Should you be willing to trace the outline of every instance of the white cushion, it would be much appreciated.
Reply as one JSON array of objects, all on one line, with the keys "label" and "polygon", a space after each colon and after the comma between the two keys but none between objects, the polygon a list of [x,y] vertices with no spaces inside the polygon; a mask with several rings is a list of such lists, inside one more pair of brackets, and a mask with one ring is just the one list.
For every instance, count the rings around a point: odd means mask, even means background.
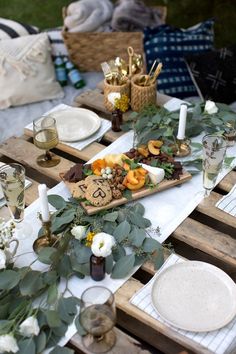
[{"label": "white cushion", "polygon": [[20,37],[8,40],[0,41],[0,109],[4,109],[12,106],[16,106],[29,103],[56,98],[62,98],[64,95],[63,91],[60,86],[55,77],[55,72],[51,57],[50,48],[50,44],[46,33],[45,33]]},{"label": "white cushion", "polygon": [[19,37],[19,36],[23,36],[33,34],[37,34],[40,30],[36,27],[28,24],[22,23],[8,19],[2,18],[0,16],[0,40]]}]

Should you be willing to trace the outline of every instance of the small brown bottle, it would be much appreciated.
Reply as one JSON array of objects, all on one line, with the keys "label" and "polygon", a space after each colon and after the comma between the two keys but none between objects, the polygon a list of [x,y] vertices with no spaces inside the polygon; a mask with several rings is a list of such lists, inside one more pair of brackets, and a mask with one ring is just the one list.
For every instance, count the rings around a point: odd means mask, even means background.
[{"label": "small brown bottle", "polygon": [[112,129],[114,132],[118,132],[121,131],[121,127],[123,115],[121,111],[118,109],[116,109],[116,110],[112,112]]},{"label": "small brown bottle", "polygon": [[98,257],[94,255],[91,255],[90,260],[90,274],[92,279],[96,281],[100,281],[104,279],[105,277],[105,258],[103,257]]}]

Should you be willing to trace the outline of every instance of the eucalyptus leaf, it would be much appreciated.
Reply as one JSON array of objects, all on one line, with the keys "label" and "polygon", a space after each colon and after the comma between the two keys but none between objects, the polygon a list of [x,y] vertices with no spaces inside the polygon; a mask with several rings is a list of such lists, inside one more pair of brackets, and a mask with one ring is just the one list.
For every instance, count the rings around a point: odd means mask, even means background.
[{"label": "eucalyptus leaf", "polygon": [[114,212],[109,213],[103,216],[103,220],[106,221],[113,222],[117,220],[118,215],[118,211],[114,211]]},{"label": "eucalyptus leaf", "polygon": [[138,214],[142,216],[144,215],[145,211],[145,210],[144,206],[140,203],[136,203],[132,208],[133,212]]},{"label": "eucalyptus leaf", "polygon": [[117,224],[115,223],[117,222],[111,222],[105,221],[103,225],[103,232],[107,233],[112,235]]},{"label": "eucalyptus leaf", "polygon": [[149,238],[151,237],[145,239],[142,246],[144,251],[149,253],[162,248],[162,246],[158,241],[153,238]]},{"label": "eucalyptus leaf", "polygon": [[60,327],[55,327],[52,329],[54,334],[57,336],[62,337],[64,336],[68,328],[68,324],[65,323],[61,323]]},{"label": "eucalyptus leaf", "polygon": [[19,352],[18,350],[17,354],[36,354],[36,344],[35,346],[34,338],[30,337],[32,338],[23,339],[18,341]]},{"label": "eucalyptus leaf", "polygon": [[34,294],[45,286],[42,279],[43,277],[40,271],[29,271],[25,276],[20,282],[19,286],[21,294],[21,295],[26,296],[30,296]]},{"label": "eucalyptus leaf", "polygon": [[129,236],[129,240],[130,240],[132,245],[136,247],[140,247],[143,243],[144,239],[146,238],[146,234],[144,230],[138,228],[134,228],[130,234]]},{"label": "eucalyptus leaf", "polygon": [[129,274],[132,269],[134,265],[135,260],[135,256],[134,254],[130,254],[119,259],[114,266],[112,271],[111,278],[116,279],[124,278],[125,277]]},{"label": "eucalyptus leaf", "polygon": [[131,229],[131,227],[129,223],[126,220],[122,222],[115,228],[113,235],[116,239],[119,243],[120,242],[125,239],[128,235]]},{"label": "eucalyptus leaf", "polygon": [[1,304],[0,311],[0,320],[3,320],[7,317],[9,308],[10,307],[10,303],[6,303],[2,305]]},{"label": "eucalyptus leaf", "polygon": [[20,281],[20,277],[19,273],[13,270],[2,270],[4,271],[0,272],[0,289],[5,290],[10,290],[16,286],[19,282]]},{"label": "eucalyptus leaf", "polygon": [[52,263],[52,259],[51,257],[56,251],[56,249],[52,247],[46,247],[44,248],[43,248],[39,251],[38,256],[39,261],[46,264],[50,264]]},{"label": "eucalyptus leaf", "polygon": [[84,263],[79,263],[76,257],[71,256],[70,259],[71,261],[72,269],[81,274],[86,275],[90,275],[90,262]]},{"label": "eucalyptus leaf", "polygon": [[40,331],[39,335],[35,337],[36,351],[38,353],[40,353],[45,349],[46,345],[46,339],[47,341],[46,335],[44,331]]},{"label": "eucalyptus leaf", "polygon": [[112,254],[108,256],[107,256],[105,260],[105,270],[107,274],[110,274],[112,270],[113,266],[113,260],[114,262],[113,257],[113,255]]},{"label": "eucalyptus leaf", "polygon": [[92,254],[92,252],[90,247],[82,246],[79,242],[77,243],[76,243],[74,248],[75,254],[77,258],[79,263],[85,263],[89,262],[90,258]]},{"label": "eucalyptus leaf", "polygon": [[154,269],[158,269],[163,265],[164,261],[164,254],[163,247],[162,247],[157,250],[159,251],[156,251],[153,255],[151,259],[154,265]]},{"label": "eucalyptus leaf", "polygon": [[75,297],[63,298],[62,297],[59,299],[58,306],[58,312],[60,317],[62,321],[69,324],[73,321],[74,317],[77,312],[78,299],[73,298]]},{"label": "eucalyptus leaf", "polygon": [[61,216],[55,218],[55,220],[53,220],[52,227],[52,232],[56,232],[56,231],[60,230],[61,227],[66,224],[66,225],[70,223],[74,219],[75,215],[75,209],[71,208],[72,209],[65,210],[61,215]]},{"label": "eucalyptus leaf", "polygon": [[48,271],[43,274],[43,279],[44,283],[48,284],[49,285],[54,284],[58,278],[57,272],[54,270],[50,271]]},{"label": "eucalyptus leaf", "polygon": [[13,321],[5,320],[0,320],[0,335],[4,334],[8,334],[13,324]]},{"label": "eucalyptus leaf", "polygon": [[47,299],[47,303],[50,305],[54,304],[57,300],[58,294],[58,285],[59,284],[55,283],[51,285],[50,286],[48,289]]},{"label": "eucalyptus leaf", "polygon": [[67,254],[64,254],[62,258],[58,264],[57,269],[58,274],[62,277],[68,277],[71,273],[72,275],[72,269],[71,265],[70,258]]},{"label": "eucalyptus leaf", "polygon": [[53,327],[57,327],[61,326],[62,323],[60,318],[58,312],[54,310],[47,310],[46,315],[47,322],[49,326],[53,328]]},{"label": "eucalyptus leaf", "polygon": [[66,207],[66,202],[61,196],[57,195],[48,195],[48,201],[54,208],[58,210]]},{"label": "eucalyptus leaf", "polygon": [[113,247],[112,253],[114,260],[115,261],[117,262],[120,258],[126,255],[126,253],[124,247],[118,244],[117,243],[114,249]]}]

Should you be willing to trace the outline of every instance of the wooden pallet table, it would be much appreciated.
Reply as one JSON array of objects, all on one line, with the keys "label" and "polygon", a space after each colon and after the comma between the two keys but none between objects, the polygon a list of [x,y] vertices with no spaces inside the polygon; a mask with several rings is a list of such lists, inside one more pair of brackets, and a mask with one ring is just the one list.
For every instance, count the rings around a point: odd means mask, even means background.
[{"label": "wooden pallet table", "polygon": [[[216,201],[229,191],[236,182],[236,172],[232,171],[223,179],[209,197],[199,204],[192,214],[184,220],[168,239],[174,246],[177,253],[188,259],[206,261],[215,265],[226,271],[236,281],[236,219],[215,207]],[[122,353],[137,353],[144,354],[165,352],[163,353],[175,354],[185,351],[185,353],[192,353],[211,354],[208,350],[169,328],[164,324],[155,320],[129,303],[130,298],[155,274],[153,268],[149,263],[145,263],[115,294],[116,305],[117,309],[118,339],[117,343],[111,352],[115,354]],[[87,161],[97,153],[106,147],[107,143],[113,142],[121,133],[108,132],[100,143],[93,143],[88,147],[81,151],[70,149],[64,144],[59,144],[55,151],[61,158],[61,162],[56,168],[39,168],[36,163],[36,156],[41,152],[33,145],[31,132],[26,130],[24,136],[17,138],[13,137],[0,145],[0,161],[7,162],[15,161],[23,164],[26,168],[27,177],[32,179],[33,185],[26,190],[26,202],[29,206],[37,197],[37,184],[44,182],[50,188],[59,182],[59,172],[66,170],[78,161]],[[95,95],[99,97],[101,110],[99,112],[98,105],[94,105],[95,100],[91,100],[91,92],[80,96],[74,104],[81,106],[93,108],[103,116],[109,117],[108,113],[102,110],[101,100],[102,96],[101,91],[96,90]],[[75,335],[68,344],[76,349],[78,353],[88,353],[83,347],[79,336]],[[6,215],[8,209],[0,208],[0,216]],[[160,97],[161,103],[168,101],[168,96]]]}]

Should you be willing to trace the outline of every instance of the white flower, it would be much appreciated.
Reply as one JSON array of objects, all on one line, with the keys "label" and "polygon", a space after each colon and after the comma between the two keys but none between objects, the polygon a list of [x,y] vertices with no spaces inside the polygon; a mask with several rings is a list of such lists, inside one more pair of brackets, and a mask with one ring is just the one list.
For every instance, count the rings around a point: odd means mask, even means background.
[{"label": "white flower", "polygon": [[11,352],[16,353],[19,349],[19,348],[15,339],[12,334],[7,334],[5,335],[1,335],[0,338],[0,353],[4,353],[7,352],[7,353]]},{"label": "white flower", "polygon": [[71,230],[71,234],[78,240],[80,240],[85,237],[86,232],[87,228],[86,226],[78,225],[79,226],[74,226]]},{"label": "white flower", "polygon": [[6,255],[4,251],[0,249],[0,269],[2,269],[6,268]]},{"label": "white flower", "polygon": [[19,331],[23,336],[28,337],[33,336],[31,335],[35,335],[37,336],[39,334],[40,330],[37,319],[33,316],[31,316],[27,318],[20,324],[19,329]]},{"label": "white flower", "polygon": [[109,234],[105,233],[102,232],[97,234],[93,237],[93,241],[91,247],[92,252],[95,256],[100,257],[106,257],[110,255],[112,251],[112,248],[115,244],[115,240],[113,236]]},{"label": "white flower", "polygon": [[118,92],[113,92],[109,93],[107,97],[109,102],[114,106],[115,105],[115,101],[116,99],[120,99],[121,98],[121,94]]},{"label": "white flower", "polygon": [[214,102],[210,100],[207,100],[205,105],[204,112],[208,114],[213,114],[218,112],[218,108]]}]

